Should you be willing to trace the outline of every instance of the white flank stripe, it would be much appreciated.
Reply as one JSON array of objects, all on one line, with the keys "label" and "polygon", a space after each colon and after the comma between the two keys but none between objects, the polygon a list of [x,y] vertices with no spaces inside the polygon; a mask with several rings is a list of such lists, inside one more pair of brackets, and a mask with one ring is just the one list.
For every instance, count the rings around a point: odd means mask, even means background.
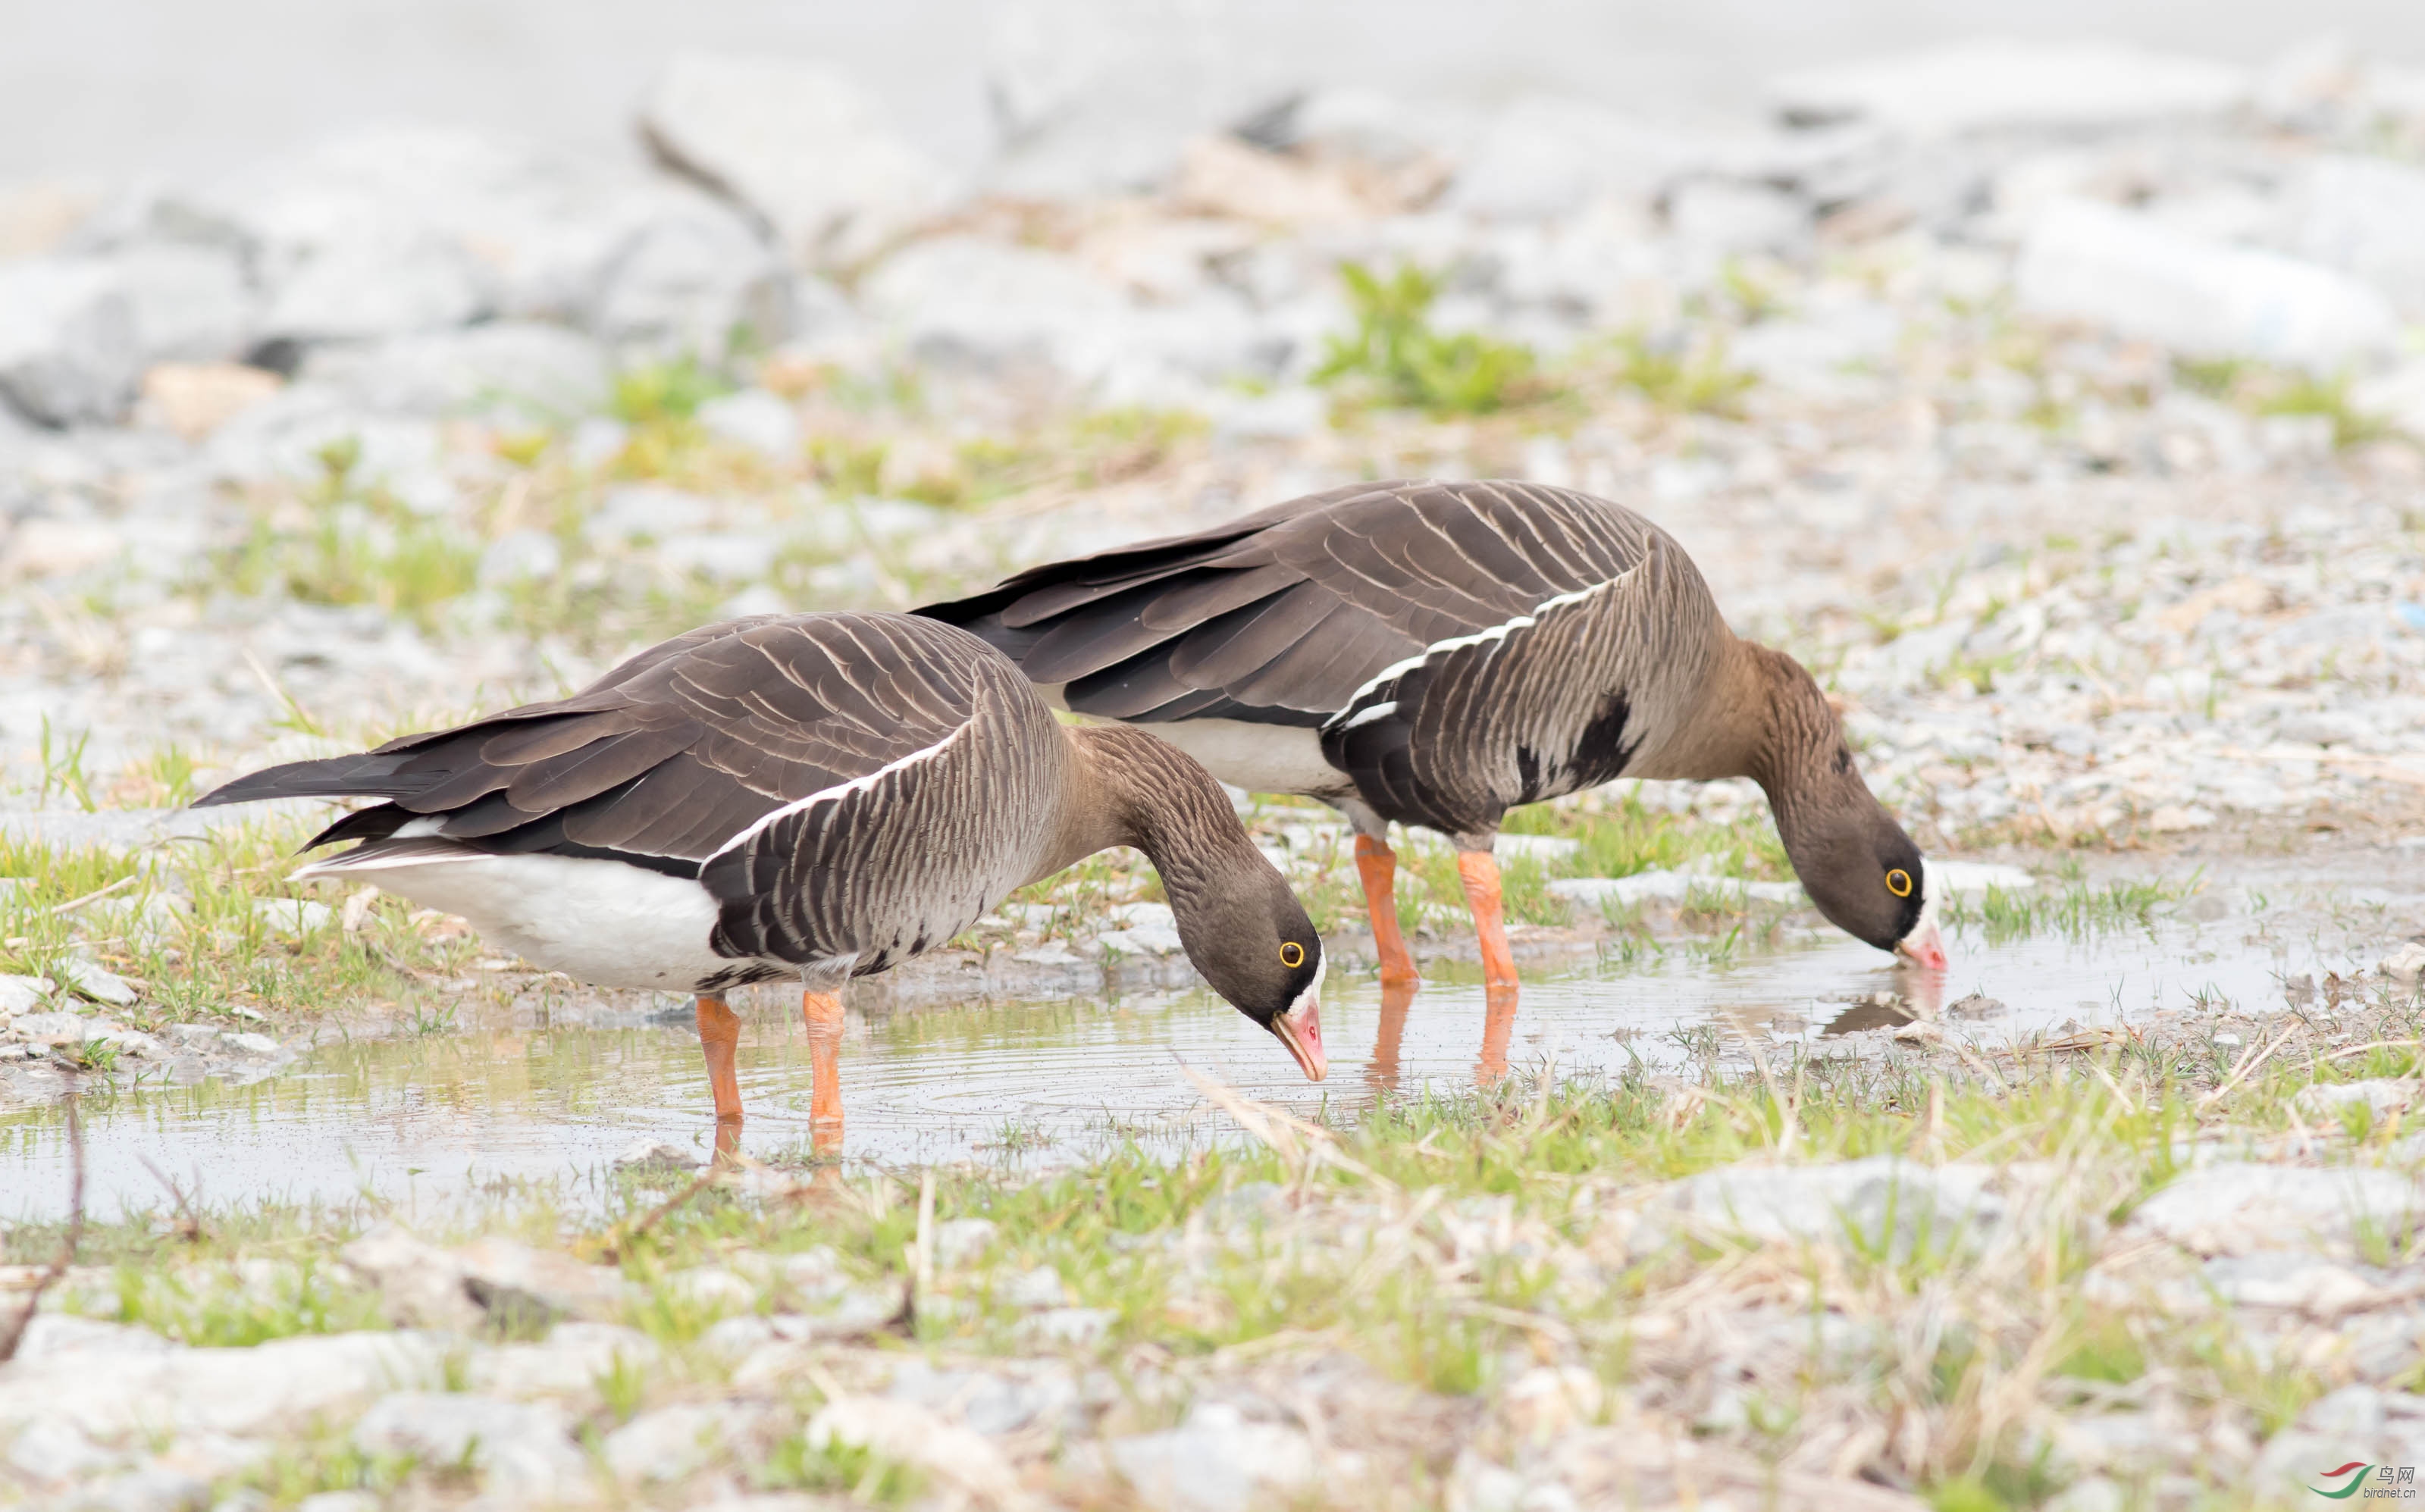
[{"label": "white flank stripe", "polygon": [[973,723],[973,716],[938,743],[893,761],[863,776],[811,795],[766,813],[718,846],[709,861],[748,842],[766,828],[793,814],[802,812],[817,804],[839,800],[869,787],[892,773],[939,755],[949,747]]},{"label": "white flank stripe", "polygon": [[1341,730],[1351,730],[1365,723],[1385,717],[1393,713],[1397,706],[1395,700],[1387,700],[1373,705],[1357,713],[1341,726]]},{"label": "white flank stripe", "polygon": [[441,832],[446,815],[441,814],[415,818],[407,822],[396,829],[391,838],[402,839],[422,838],[435,836]]},{"label": "white flank stripe", "polygon": [[1542,616],[1561,607],[1578,603],[1627,581],[1638,569],[1638,565],[1611,580],[1547,599],[1527,613],[1481,631],[1436,642],[1415,654],[1390,666],[1357,688],[1340,715],[1325,722],[1325,729],[1351,729],[1368,719],[1378,718],[1394,710],[1394,703],[1384,703],[1345,717],[1362,698],[1437,656],[1504,638],[1517,631],[1534,626]]}]

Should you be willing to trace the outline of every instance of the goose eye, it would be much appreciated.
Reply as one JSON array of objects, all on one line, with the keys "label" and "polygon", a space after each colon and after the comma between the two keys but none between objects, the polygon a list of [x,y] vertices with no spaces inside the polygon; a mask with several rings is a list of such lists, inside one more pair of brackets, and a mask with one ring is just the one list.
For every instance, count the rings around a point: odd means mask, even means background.
[{"label": "goose eye", "polygon": [[1283,965],[1291,970],[1302,967],[1306,957],[1305,949],[1296,941],[1286,941],[1279,948],[1279,957]]},{"label": "goose eye", "polygon": [[1899,868],[1887,872],[1886,882],[1888,889],[1896,897],[1908,897],[1913,890],[1912,878],[1906,871]]}]

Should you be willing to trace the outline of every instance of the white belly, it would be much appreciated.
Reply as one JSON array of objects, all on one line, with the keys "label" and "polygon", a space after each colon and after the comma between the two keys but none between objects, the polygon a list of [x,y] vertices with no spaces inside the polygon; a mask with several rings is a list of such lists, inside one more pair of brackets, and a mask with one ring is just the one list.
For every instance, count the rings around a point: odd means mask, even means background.
[{"label": "white belly", "polygon": [[306,868],[314,875],[354,877],[423,906],[467,918],[493,948],[597,986],[686,991],[701,981],[744,963],[717,955],[709,943],[718,909],[699,883],[608,861],[539,855],[399,860],[391,863]]},{"label": "white belly", "polygon": [[1326,797],[1353,792],[1349,778],[1323,758],[1317,730],[1225,719],[1194,719],[1136,726],[1195,757],[1219,780],[1252,792]]}]

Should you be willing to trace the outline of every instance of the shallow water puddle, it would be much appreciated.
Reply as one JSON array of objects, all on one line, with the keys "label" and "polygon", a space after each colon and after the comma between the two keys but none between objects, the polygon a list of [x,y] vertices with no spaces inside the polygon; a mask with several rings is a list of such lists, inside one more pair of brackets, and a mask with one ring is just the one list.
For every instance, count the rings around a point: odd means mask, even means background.
[{"label": "shallow water puddle", "polygon": [[[1723,1021],[1823,1046],[1826,1029],[1900,1022],[1893,1010],[1856,1005],[1864,996],[1916,987],[1874,950],[1834,938],[1714,965],[1678,951],[1643,962],[1600,961],[1528,982],[1514,1018],[1491,1020],[1479,985],[1437,980],[1394,1010],[1372,982],[1332,979],[1323,1007],[1332,1071],[1325,1085],[1305,1084],[1277,1042],[1207,992],[1164,993],[1123,1000],[855,1010],[843,1058],[846,1156],[884,1163],[982,1159],[1040,1166],[1077,1159],[1125,1137],[1166,1150],[1231,1134],[1184,1077],[1181,1061],[1250,1095],[1308,1114],[1360,1107],[1384,1088],[1455,1090],[1503,1070],[1617,1074],[1638,1059],[1660,1070],[1689,1058],[1694,1030]],[[636,1027],[497,1030],[323,1043],[288,1072],[244,1087],[212,1084],[86,1100],[88,1204],[100,1214],[168,1204],[160,1171],[213,1202],[259,1198],[455,1201],[502,1179],[560,1181],[569,1202],[595,1201],[613,1160],[640,1141],[665,1141],[703,1155],[713,1131],[699,1054],[685,1005]],[[2134,1020],[2201,998],[2280,1007],[2283,977],[2352,966],[2306,943],[2251,943],[2246,920],[2072,939],[2047,935],[2000,945],[1957,939],[1942,1002],[1982,991],[2008,1007],[1956,1031],[1989,1037]],[[748,1121],[743,1148],[763,1157],[799,1153],[808,1146],[809,1053],[795,1014],[771,990],[748,1002],[739,1067]],[[1,1214],[33,1216],[62,1211],[68,1176],[63,1118],[55,1106],[0,1118]]]}]

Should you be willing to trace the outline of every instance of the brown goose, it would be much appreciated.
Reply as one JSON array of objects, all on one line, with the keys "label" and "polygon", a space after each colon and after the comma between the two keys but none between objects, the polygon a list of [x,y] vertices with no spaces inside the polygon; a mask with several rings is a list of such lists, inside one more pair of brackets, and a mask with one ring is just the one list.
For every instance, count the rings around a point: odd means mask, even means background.
[{"label": "brown goose", "polygon": [[1397,926],[1388,822],[1427,827],[1453,840],[1490,984],[1514,986],[1492,845],[1505,810],[1626,777],[1697,780],[1749,776],[1765,789],[1790,860],[1819,909],[1853,936],[1939,970],[1945,962],[1921,854],[1863,784],[1832,707],[1798,662],[1732,635],[1694,566],[1673,539],[1632,510],[1581,492],[1521,483],[1399,481],[1348,486],[1280,505],[1218,527],[1031,569],[980,595],[918,612],[967,627],[1002,650],[1069,710],[1148,727],[1243,788],[1315,796],[1350,816],[1385,984],[1411,984],[1416,973]]},{"label": "brown goose", "polygon": [[797,976],[812,1050],[812,1120],[831,1145],[842,1118],[836,1065],[844,979],[878,973],[955,937],[1014,890],[1110,845],[1136,845],[1159,870],[1187,954],[1214,989],[1280,1039],[1311,1080],[1326,1070],[1317,1007],[1325,957],[1309,916],[1247,837],[1222,790],[1196,763],[1153,736],[1116,726],[1064,728],[1009,661],[967,633],[913,616],[835,613],[758,617],[699,628],[637,654],[571,698],[522,706],[453,729],[405,736],[362,754],[280,765],[233,781],[200,800],[202,806],[292,796],[383,798],[331,824],[307,845],[361,842],[295,875],[355,878],[471,920],[496,946],[596,985],[692,991],[724,1149],[731,1150],[742,1115],[733,1061],[739,1023],[722,994],[738,984]]}]

